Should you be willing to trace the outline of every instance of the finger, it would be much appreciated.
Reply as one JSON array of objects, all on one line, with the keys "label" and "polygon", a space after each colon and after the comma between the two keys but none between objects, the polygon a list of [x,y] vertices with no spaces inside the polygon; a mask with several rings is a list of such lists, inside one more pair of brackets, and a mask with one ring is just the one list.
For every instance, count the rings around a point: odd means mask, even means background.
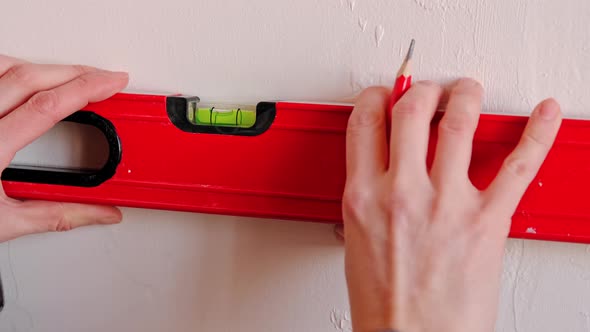
[{"label": "finger", "polygon": [[8,70],[14,66],[21,64],[26,63],[26,61],[12,57],[0,54],[0,77],[4,75]]},{"label": "finger", "polygon": [[479,119],[483,95],[483,88],[478,82],[470,79],[461,79],[452,87],[445,113],[439,124],[436,152],[431,171],[431,177],[434,184],[441,188],[443,183],[467,183],[468,179],[468,173],[472,152],[472,144],[474,135]]},{"label": "finger", "polygon": [[428,81],[419,81],[396,103],[392,110],[391,122],[391,138],[390,167],[397,171],[405,172],[400,169],[406,169],[414,173],[418,171],[422,172],[426,175],[426,158],[430,133],[430,123],[438,105],[443,92],[442,88],[438,84]]},{"label": "finger", "polygon": [[446,86],[443,87],[443,92],[440,98],[439,103],[437,109],[439,111],[446,111],[447,107],[448,109],[448,104],[452,87]]},{"label": "finger", "polygon": [[0,77],[0,89],[2,98],[0,98],[0,119],[18,106],[22,104],[37,92],[54,88],[72,80],[79,76],[92,72],[98,71],[98,69],[92,67],[75,65],[53,65],[22,63],[17,63],[7,70],[4,75]]},{"label": "finger", "polygon": [[9,209],[9,211],[0,221],[0,242],[31,234],[39,233],[67,231],[84,226],[115,224],[121,222],[122,218],[121,211],[114,207],[52,202],[38,201],[27,201],[14,208]]},{"label": "finger", "polygon": [[[128,81],[128,74],[98,71],[83,75],[63,85],[51,90],[38,93],[27,102],[0,120],[0,158],[0,169],[4,169],[12,159],[15,153],[39,137],[57,123],[67,116],[81,109],[91,102],[96,102],[108,98],[125,87]],[[23,130],[23,125],[26,125],[26,130]]]},{"label": "finger", "polygon": [[521,199],[543,163],[554,142],[560,127],[562,119],[560,108],[557,102],[552,99],[547,99],[537,106],[530,119],[519,143],[512,153],[507,157],[497,176],[484,193],[487,207],[495,211],[504,211],[508,221],[516,209]]},{"label": "finger", "polygon": [[423,171],[426,175],[426,161],[430,131],[430,125],[433,115],[436,110],[443,91],[439,85],[433,82],[425,81],[420,81],[413,85],[395,105],[393,108],[391,117],[390,168],[403,172],[407,169],[410,173],[404,174],[414,174],[418,171]]},{"label": "finger", "polygon": [[385,109],[388,96],[388,90],[384,88],[369,88],[360,95],[356,104],[349,118],[346,139],[346,145],[347,175],[349,179],[358,178],[362,180],[384,172],[386,168],[387,149],[385,120],[386,116]]}]

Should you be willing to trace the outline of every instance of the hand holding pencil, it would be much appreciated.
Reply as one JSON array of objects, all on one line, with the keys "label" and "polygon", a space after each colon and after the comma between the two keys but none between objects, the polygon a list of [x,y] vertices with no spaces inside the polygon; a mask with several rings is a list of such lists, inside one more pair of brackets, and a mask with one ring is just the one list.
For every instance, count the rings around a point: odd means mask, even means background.
[{"label": "hand holding pencil", "polygon": [[[561,122],[560,106],[552,99],[545,100],[535,108],[519,144],[505,162],[497,177],[486,190],[480,191],[473,186],[468,175],[473,137],[477,126],[483,95],[483,87],[472,79],[460,79],[446,89],[433,82],[419,81],[410,88],[409,62],[412,54],[412,46],[393,89],[368,88],[358,98],[347,129],[347,179],[343,201],[345,249],[345,266],[354,332],[398,331],[493,331],[496,319],[504,247],[512,216],[522,196],[542,164],[554,141]],[[431,169],[427,168],[426,160],[432,118],[442,99],[449,100],[439,127],[434,161]]]}]

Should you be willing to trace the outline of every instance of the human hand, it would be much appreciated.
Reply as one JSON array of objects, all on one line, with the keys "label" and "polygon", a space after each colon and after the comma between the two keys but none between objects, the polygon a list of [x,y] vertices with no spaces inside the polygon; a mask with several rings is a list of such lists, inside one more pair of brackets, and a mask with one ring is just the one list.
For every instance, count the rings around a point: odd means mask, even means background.
[{"label": "human hand", "polygon": [[451,88],[445,113],[440,123],[434,161],[430,171],[426,165],[430,122],[444,92],[440,86],[430,82],[417,82],[393,108],[390,146],[386,140],[386,106],[390,91],[372,87],[361,94],[350,117],[347,135],[347,178],[343,202],[345,250],[345,266],[354,332],[375,332],[389,328],[402,332],[423,331],[493,331],[496,320],[504,247],[510,228],[511,218],[530,183],[536,175],[554,141],[561,123],[561,112],[558,104],[552,99],[544,101],[535,108],[519,144],[504,163],[496,178],[484,192],[473,187],[468,176],[474,133],[478,122],[483,93],[481,85],[473,80],[461,79]]},{"label": "human hand", "polygon": [[[97,102],[106,99],[121,90],[127,85],[128,77],[126,73],[109,72],[85,66],[47,65],[29,63],[19,59],[0,55],[0,173],[8,166],[18,151],[38,138],[64,118],[81,109],[91,102]],[[113,224],[121,221],[121,212],[113,207],[95,206],[39,201],[20,201],[7,197],[0,184],[0,243],[28,234],[55,231],[66,231],[77,227],[96,224]]]}]

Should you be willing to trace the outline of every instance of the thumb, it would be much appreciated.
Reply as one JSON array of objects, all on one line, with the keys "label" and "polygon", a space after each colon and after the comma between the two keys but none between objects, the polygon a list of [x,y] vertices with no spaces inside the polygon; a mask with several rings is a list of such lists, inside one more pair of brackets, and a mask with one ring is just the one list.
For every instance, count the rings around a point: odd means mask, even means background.
[{"label": "thumb", "polygon": [[55,232],[65,231],[84,226],[103,224],[103,225],[121,223],[122,217],[120,210],[114,207],[100,206],[69,203],[64,203],[40,201],[26,201],[12,208],[8,212],[0,221],[0,242],[10,240],[18,237],[36,233]]}]

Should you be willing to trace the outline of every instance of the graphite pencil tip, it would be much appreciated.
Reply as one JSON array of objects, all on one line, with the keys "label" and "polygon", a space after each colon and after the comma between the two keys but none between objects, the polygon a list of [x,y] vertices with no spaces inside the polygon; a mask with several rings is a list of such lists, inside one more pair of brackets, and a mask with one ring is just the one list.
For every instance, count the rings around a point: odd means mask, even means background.
[{"label": "graphite pencil tip", "polygon": [[408,61],[412,58],[415,44],[415,40],[413,39],[412,39],[409,47],[407,55],[405,60]]}]

